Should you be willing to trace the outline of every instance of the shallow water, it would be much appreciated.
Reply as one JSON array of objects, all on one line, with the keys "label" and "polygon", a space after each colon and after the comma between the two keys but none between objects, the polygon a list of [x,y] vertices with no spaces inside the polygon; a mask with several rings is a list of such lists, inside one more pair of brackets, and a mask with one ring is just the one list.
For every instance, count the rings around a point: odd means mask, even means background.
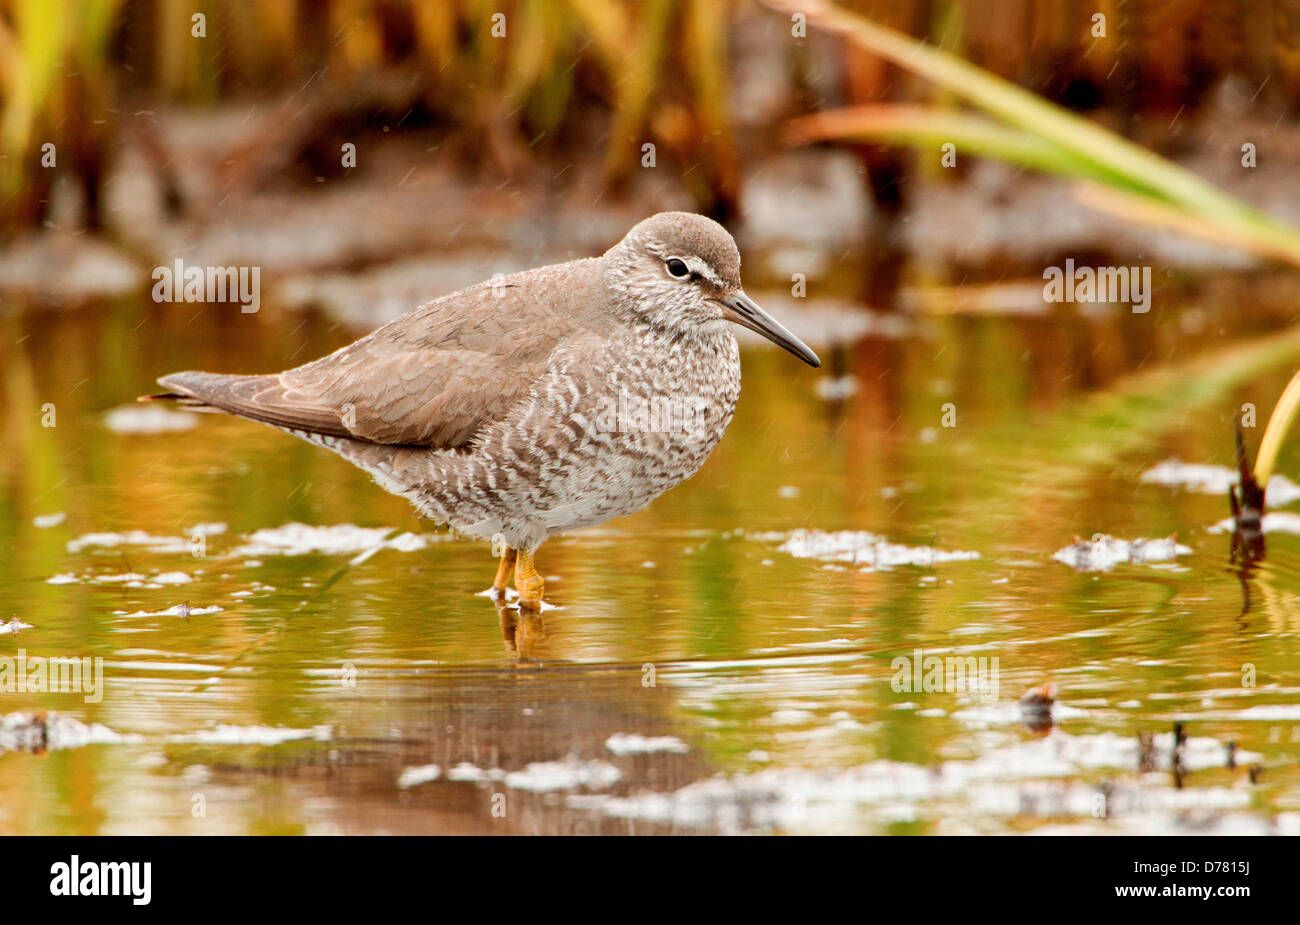
[{"label": "shallow water", "polygon": [[[529,619],[478,595],[496,569],[487,547],[446,537],[335,456],[255,424],[215,416],[106,418],[172,369],[269,370],[301,362],[346,342],[354,334],[319,317],[126,302],[61,311],[11,306],[1,321],[0,601],[0,655],[103,658],[103,694],[0,692],[0,832],[907,832],[1300,832],[1300,535],[1273,532],[1265,560],[1245,568],[1231,561],[1224,496],[1141,478],[1161,461],[1231,465],[1231,418],[1244,402],[1257,402],[1261,423],[1300,355],[1222,382],[1191,366],[1264,327],[1225,298],[1139,318],[946,317],[909,322],[900,338],[871,337],[823,354],[829,370],[853,376],[848,387],[767,348],[745,350],[744,393],[730,433],[699,475],[637,515],[548,542],[538,556],[554,608]],[[895,690],[895,657],[997,658],[991,686],[973,690]],[[1100,533],[1121,541],[1176,539],[1167,555],[1105,561],[1059,553]],[[1051,680],[1060,690],[1050,714],[1016,705],[1023,691]],[[1280,471],[1300,476],[1300,454],[1288,447]]]}]

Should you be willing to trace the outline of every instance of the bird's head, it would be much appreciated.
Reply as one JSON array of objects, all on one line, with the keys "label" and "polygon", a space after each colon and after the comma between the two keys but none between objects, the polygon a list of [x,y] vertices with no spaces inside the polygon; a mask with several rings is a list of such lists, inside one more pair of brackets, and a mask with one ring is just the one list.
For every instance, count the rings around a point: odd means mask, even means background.
[{"label": "bird's head", "polygon": [[664,212],[637,223],[622,240],[604,255],[607,274],[623,305],[651,324],[687,335],[731,321],[755,331],[812,366],[821,366],[815,353],[745,294],[740,280],[740,255],[734,240],[722,225],[704,216],[683,212]]}]

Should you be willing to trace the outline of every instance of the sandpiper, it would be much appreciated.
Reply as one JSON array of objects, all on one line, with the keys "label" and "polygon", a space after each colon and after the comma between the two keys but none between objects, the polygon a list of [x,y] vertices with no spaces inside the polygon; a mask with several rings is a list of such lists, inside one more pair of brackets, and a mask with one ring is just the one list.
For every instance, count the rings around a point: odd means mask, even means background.
[{"label": "sandpiper", "polygon": [[429,302],[320,360],[272,375],[236,375],[189,371],[161,377],[165,398],[266,423],[331,450],[373,475],[383,488],[408,498],[422,514],[469,537],[493,541],[502,552],[492,591],[504,597],[512,570],[521,608],[541,609],[544,582],[534,567],[534,552],[547,537],[637,511],[699,469],[729,426],[740,391],[739,353],[731,322],[765,336],[815,368],[817,355],[748,297],[741,286],[739,249],[724,227],[701,215],[667,211],[640,222],[603,255],[496,278]]}]

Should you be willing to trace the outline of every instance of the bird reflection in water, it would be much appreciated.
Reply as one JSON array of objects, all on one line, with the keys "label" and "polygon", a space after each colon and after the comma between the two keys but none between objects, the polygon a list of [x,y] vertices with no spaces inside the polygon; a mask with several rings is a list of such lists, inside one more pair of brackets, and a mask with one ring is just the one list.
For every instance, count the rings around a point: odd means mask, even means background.
[{"label": "bird reflection in water", "polygon": [[536,646],[547,637],[544,619],[540,613],[509,606],[503,598],[495,598],[495,603],[507,653],[521,661],[536,661]]}]

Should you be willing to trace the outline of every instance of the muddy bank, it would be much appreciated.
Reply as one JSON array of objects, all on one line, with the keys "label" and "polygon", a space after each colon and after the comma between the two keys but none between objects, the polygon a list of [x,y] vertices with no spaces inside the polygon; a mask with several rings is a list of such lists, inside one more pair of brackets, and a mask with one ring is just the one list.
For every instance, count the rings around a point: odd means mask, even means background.
[{"label": "muddy bank", "polygon": [[[256,186],[219,195],[230,154],[257,133],[259,121],[275,117],[251,102],[208,110],[150,113],[174,163],[174,181],[196,205],[178,214],[169,207],[166,185],[130,134],[103,187],[107,230],[101,237],[79,233],[75,189],[55,185],[55,221],[0,248],[0,297],[59,304],[146,288],[156,265],[259,266],[268,302],[294,307],[317,303],[349,321],[368,325],[440,294],[494,274],[601,252],[638,219],[657,210],[693,208],[687,182],[672,167],[641,169],[621,194],[606,191],[594,156],[508,179],[486,170],[474,171],[435,131],[377,132],[360,140],[358,168],[326,178],[284,172]],[[994,162],[971,160],[953,177],[908,154],[905,207],[894,220],[876,214],[862,161],[844,149],[769,149],[744,161],[739,216],[733,224],[752,274],[771,286],[788,287],[795,273],[804,274],[815,293],[859,300],[880,268],[872,264],[884,239],[915,276],[932,267],[960,268],[977,279],[1040,273],[1043,266],[1072,254],[1095,262],[1140,263],[1182,271],[1250,268],[1252,258],[1095,210],[1072,182],[1026,172]],[[1229,82],[1200,116],[1164,128],[1175,139],[1175,159],[1240,197],[1282,218],[1300,220],[1300,189],[1284,180],[1300,144],[1300,132]],[[1240,138],[1259,139],[1258,167],[1241,166]]]}]

